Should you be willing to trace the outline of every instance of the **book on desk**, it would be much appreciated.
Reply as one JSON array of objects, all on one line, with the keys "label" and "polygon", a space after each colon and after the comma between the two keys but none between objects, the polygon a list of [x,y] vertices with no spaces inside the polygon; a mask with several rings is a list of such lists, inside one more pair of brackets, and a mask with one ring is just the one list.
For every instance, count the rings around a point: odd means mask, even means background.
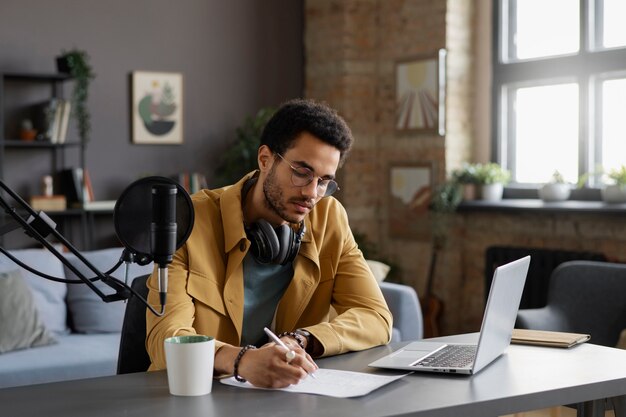
[{"label": "book on desk", "polygon": [[520,329],[514,329],[512,336],[511,343],[519,344],[534,345],[552,347],[568,348],[585,342],[591,339],[589,334],[572,333],[551,331]]}]

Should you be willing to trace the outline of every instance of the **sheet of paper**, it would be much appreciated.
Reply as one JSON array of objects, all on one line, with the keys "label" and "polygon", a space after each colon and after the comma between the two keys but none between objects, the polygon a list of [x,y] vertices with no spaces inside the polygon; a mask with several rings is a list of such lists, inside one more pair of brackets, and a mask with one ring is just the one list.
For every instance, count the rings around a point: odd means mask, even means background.
[{"label": "sheet of paper", "polygon": [[[285,388],[277,389],[281,391],[312,394],[344,398],[362,396],[367,394],[387,384],[403,377],[408,374],[394,375],[390,376],[329,369],[318,369],[315,373],[316,379],[311,377],[306,378],[296,385],[291,385]],[[248,382],[242,383],[237,381],[233,376],[226,379],[222,379],[221,383],[232,386],[244,388],[259,389],[267,389],[254,386]]]}]

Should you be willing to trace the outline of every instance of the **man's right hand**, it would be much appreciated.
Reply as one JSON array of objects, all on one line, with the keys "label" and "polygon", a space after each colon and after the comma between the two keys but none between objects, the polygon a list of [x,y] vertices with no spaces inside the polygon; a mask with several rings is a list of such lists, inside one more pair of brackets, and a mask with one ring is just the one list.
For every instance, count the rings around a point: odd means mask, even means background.
[{"label": "man's right hand", "polygon": [[[299,347],[289,346],[296,354],[295,358],[288,363],[285,349],[273,343],[269,343],[258,349],[249,349],[240,360],[238,370],[240,376],[256,386],[266,388],[282,388],[299,382],[318,369],[317,365],[305,351]],[[222,347],[215,356],[215,366],[217,372],[232,372],[235,359],[241,348],[227,345]]]}]

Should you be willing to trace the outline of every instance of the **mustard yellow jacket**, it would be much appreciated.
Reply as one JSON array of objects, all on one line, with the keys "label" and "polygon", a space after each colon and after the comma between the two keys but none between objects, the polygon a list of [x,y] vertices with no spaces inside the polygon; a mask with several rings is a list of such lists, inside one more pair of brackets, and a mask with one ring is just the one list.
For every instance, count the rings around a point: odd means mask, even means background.
[{"label": "mustard yellow jacket", "polygon": [[[322,344],[324,356],[365,349],[388,343],[391,337],[392,317],[376,281],[356,244],[350,229],[345,209],[336,199],[329,197],[321,200],[305,219],[306,229],[299,252],[294,262],[294,276],[277,307],[275,329],[277,333],[305,327]],[[225,342],[239,347],[242,331],[244,296],[243,273],[243,260],[250,246],[244,228],[241,198],[242,186],[254,173],[250,173],[235,185],[215,190],[204,190],[192,196],[195,212],[195,223],[189,239],[176,253],[168,269],[169,282],[165,317],[160,318],[147,311],[147,333],[146,346],[152,362],[151,369],[165,369],[164,341],[167,337],[190,334],[202,334],[215,337],[217,351]],[[150,304],[158,305],[156,273],[148,281]]]}]

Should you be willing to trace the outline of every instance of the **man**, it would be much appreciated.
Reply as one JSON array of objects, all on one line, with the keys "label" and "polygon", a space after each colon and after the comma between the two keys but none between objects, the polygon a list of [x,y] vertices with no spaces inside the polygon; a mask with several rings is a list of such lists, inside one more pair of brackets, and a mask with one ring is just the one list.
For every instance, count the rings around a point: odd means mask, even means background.
[{"label": "man", "polygon": [[[165,369],[163,342],[167,337],[188,334],[205,334],[216,338],[215,374],[234,374],[237,379],[264,387],[281,387],[297,383],[318,368],[312,358],[365,349],[390,342],[392,317],[376,282],[353,238],[344,207],[330,195],[339,188],[334,179],[353,143],[351,131],[341,117],[327,106],[307,100],[292,100],[282,105],[264,128],[258,153],[259,169],[247,175],[234,185],[215,190],[204,190],[194,195],[195,224],[189,239],[177,252],[169,268],[168,298],[164,318],[147,313],[147,348],[152,361],[151,369]],[[293,359],[281,346],[268,342],[263,327],[271,328],[296,355]],[[158,305],[156,278],[154,274],[148,282],[150,304]]]}]

